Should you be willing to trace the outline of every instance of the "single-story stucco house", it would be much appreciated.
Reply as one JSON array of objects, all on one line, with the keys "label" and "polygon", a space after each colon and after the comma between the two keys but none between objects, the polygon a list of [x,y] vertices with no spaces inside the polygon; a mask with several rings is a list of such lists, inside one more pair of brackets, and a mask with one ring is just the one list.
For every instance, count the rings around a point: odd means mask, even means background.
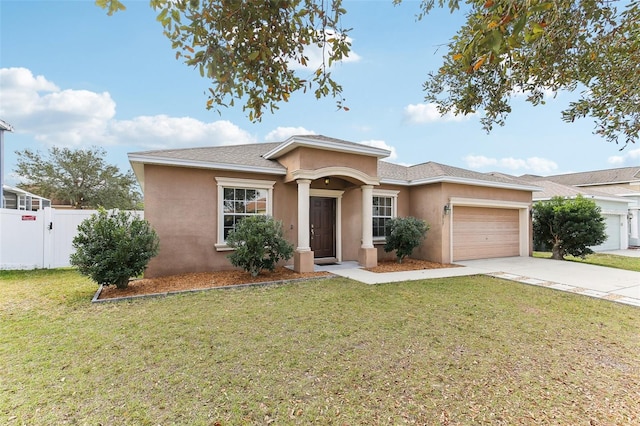
[{"label": "single-story stucco house", "polygon": [[284,142],[151,151],[130,153],[129,160],[144,192],[145,216],[160,236],[160,253],[149,265],[145,275],[151,277],[182,273],[231,269],[225,238],[238,220],[252,214],[268,214],[282,222],[286,237],[295,247],[293,266],[298,273],[312,271],[315,263],[355,261],[366,267],[375,266],[380,259],[394,257],[383,250],[386,221],[390,218],[412,216],[425,220],[430,226],[426,239],[412,256],[444,264],[467,259],[512,256],[530,256],[532,251],[531,224],[532,192],[539,188],[527,182],[490,175],[430,162],[408,167],[381,161],[391,154],[387,150],[318,135],[293,136]]}]

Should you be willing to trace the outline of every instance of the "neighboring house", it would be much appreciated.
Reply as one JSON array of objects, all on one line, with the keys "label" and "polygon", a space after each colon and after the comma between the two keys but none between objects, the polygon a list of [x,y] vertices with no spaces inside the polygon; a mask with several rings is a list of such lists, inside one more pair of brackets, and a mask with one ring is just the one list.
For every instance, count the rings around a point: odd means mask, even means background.
[{"label": "neighboring house", "polygon": [[626,222],[626,226],[628,231],[628,244],[632,246],[640,246],[640,166],[635,166],[567,174],[551,176],[543,178],[561,184],[568,185],[580,188],[585,188],[607,194],[625,198],[629,201],[628,210],[626,214],[626,218],[620,217],[621,223],[621,227],[625,226],[622,222]]},{"label": "neighboring house", "polygon": [[30,211],[34,211],[42,209],[45,207],[51,207],[51,202],[47,199],[36,195],[22,189],[6,185],[3,185],[3,194],[4,208]]},{"label": "neighboring house", "polygon": [[385,228],[390,218],[412,216],[425,220],[431,227],[423,244],[414,251],[413,257],[445,263],[468,259],[510,256],[530,256],[532,248],[530,211],[533,191],[539,189],[527,182],[479,173],[431,162],[409,167],[380,161],[391,153],[386,150],[317,135],[291,137],[284,142],[129,153],[129,159],[143,190],[145,199],[145,215],[160,236],[160,254],[150,262],[146,275],[150,277],[189,272],[231,269],[225,238],[239,220],[251,214],[268,214],[282,222],[286,237],[295,247],[293,266],[297,272],[312,272],[315,263],[355,260],[365,267],[375,266],[379,259],[394,257],[383,251]]},{"label": "neighboring house", "polygon": [[629,248],[629,231],[628,220],[629,206],[631,202],[629,199],[604,192],[590,188],[569,186],[547,180],[536,180],[532,179],[530,183],[539,187],[543,190],[533,193],[533,201],[547,201],[556,196],[560,196],[569,199],[574,199],[579,195],[593,200],[600,209],[606,225],[605,231],[607,238],[603,244],[591,247],[595,252],[602,251],[624,249]]}]

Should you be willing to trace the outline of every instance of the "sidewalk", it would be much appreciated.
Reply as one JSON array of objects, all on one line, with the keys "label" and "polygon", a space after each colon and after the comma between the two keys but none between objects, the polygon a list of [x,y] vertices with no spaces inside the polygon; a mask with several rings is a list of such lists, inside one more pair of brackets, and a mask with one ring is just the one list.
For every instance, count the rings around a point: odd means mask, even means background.
[{"label": "sidewalk", "polygon": [[510,257],[506,258],[476,260],[456,262],[463,267],[384,273],[374,273],[360,268],[356,262],[343,262],[338,265],[317,266],[317,270],[322,270],[368,284],[374,284],[483,274],[531,285],[537,285],[617,302],[640,307],[640,272],[636,272],[566,261],[559,261],[529,257]]}]

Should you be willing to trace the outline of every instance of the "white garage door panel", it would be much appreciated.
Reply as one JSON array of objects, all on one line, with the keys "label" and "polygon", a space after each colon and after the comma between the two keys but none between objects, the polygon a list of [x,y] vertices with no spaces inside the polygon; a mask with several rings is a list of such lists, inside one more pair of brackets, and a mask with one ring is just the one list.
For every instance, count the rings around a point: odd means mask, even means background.
[{"label": "white garage door panel", "polygon": [[602,245],[596,246],[591,247],[592,250],[597,251],[616,250],[620,249],[620,230],[621,226],[620,219],[620,215],[603,214],[602,216],[604,217],[606,226],[605,232],[607,235],[607,239]]},{"label": "white garage door panel", "polygon": [[519,256],[519,212],[515,209],[503,209],[455,206],[453,212],[453,261],[487,258]]}]

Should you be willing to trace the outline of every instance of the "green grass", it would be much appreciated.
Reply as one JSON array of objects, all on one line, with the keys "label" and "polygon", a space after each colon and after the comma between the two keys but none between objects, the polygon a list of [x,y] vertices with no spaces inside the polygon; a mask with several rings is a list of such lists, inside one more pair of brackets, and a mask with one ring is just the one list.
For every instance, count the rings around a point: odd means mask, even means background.
[{"label": "green grass", "polygon": [[574,424],[635,424],[640,422],[640,308],[483,276],[440,279],[370,286],[340,278],[258,288],[210,292],[98,305],[89,304],[96,287],[73,271],[0,272],[0,425],[100,424],[137,425],[175,424],[206,425],[270,424]]},{"label": "green grass", "polygon": [[[566,260],[570,261],[590,264],[615,268],[633,271],[640,272],[640,257],[632,257],[616,255],[604,253],[594,253],[583,258],[571,256],[566,256]],[[551,252],[534,252],[533,256],[540,258],[551,258]]]}]

